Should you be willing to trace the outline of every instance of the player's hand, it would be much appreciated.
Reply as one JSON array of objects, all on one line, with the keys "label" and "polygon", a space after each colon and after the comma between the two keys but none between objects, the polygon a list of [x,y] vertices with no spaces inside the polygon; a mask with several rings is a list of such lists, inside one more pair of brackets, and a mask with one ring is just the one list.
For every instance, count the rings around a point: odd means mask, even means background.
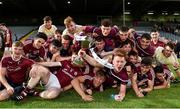
[{"label": "player's hand", "polygon": [[107,53],[103,50],[100,54],[101,58],[102,57],[106,56]]},{"label": "player's hand", "polygon": [[114,97],[115,101],[121,102],[121,101],[125,98],[119,95],[115,95]]},{"label": "player's hand", "polygon": [[6,89],[8,94],[11,95],[13,95],[14,91],[14,88],[10,86],[9,85]]},{"label": "player's hand", "polygon": [[141,98],[145,96],[140,92],[136,95]]},{"label": "player's hand", "polygon": [[92,95],[92,90],[90,89],[88,89],[86,90],[87,94]]},{"label": "player's hand", "polygon": [[178,68],[179,66],[179,64],[175,62],[174,64],[173,62],[173,67]]},{"label": "player's hand", "polygon": [[78,54],[82,59],[86,54],[86,52],[85,51],[81,49],[82,50],[79,50]]},{"label": "player's hand", "polygon": [[94,100],[92,96],[90,95],[85,95],[81,98],[85,101],[93,101]]}]

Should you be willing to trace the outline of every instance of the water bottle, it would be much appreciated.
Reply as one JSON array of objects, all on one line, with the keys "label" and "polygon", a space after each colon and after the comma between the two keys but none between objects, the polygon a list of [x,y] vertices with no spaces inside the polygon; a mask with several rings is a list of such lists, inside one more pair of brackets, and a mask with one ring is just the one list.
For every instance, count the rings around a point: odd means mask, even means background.
[{"label": "water bottle", "polygon": [[115,99],[115,94],[111,94],[111,98],[114,99]]},{"label": "water bottle", "polygon": [[117,101],[122,101],[122,97],[119,95],[115,94],[111,94],[111,98]]}]

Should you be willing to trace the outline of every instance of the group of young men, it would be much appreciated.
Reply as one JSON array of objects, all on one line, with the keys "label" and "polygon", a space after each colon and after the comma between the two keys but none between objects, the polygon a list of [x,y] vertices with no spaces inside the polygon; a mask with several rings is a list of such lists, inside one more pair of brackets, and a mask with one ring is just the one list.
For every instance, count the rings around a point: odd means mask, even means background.
[{"label": "group of young men", "polygon": [[[77,25],[72,18],[68,16],[64,21],[66,29],[63,32],[54,25],[53,26],[51,17],[47,16],[43,18],[44,24],[40,26],[37,35],[31,40],[13,42],[11,54],[6,53],[1,60],[0,75],[0,101],[10,98],[16,100],[22,100],[27,96],[39,96],[45,99],[52,99],[57,97],[60,93],[69,89],[74,88],[84,101],[90,101],[94,100],[92,95],[94,91],[103,91],[107,88],[116,88],[120,91],[114,96],[114,100],[121,101],[126,97],[126,89],[129,87],[133,89],[137,97],[143,97],[145,96],[154,89],[170,88],[170,82],[180,75],[179,63],[176,55],[174,52],[174,48],[175,44],[171,42],[163,42],[158,31],[154,28],[150,33],[145,33],[139,36],[134,29],[123,26],[119,28],[116,26],[112,26],[112,22],[108,19],[103,19],[100,27],[92,26],[85,26]],[[46,88],[40,92],[35,89],[38,84],[42,84]],[[172,73],[172,69],[176,72],[177,77]]]}]

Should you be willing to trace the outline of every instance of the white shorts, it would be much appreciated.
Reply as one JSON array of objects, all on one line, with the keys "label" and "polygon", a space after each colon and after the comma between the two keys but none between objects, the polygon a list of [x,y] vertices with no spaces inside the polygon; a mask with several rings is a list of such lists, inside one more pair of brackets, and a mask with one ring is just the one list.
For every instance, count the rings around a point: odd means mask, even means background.
[{"label": "white shorts", "polygon": [[46,89],[55,88],[61,89],[61,86],[57,78],[54,74],[50,73],[50,76],[47,84],[45,85]]}]

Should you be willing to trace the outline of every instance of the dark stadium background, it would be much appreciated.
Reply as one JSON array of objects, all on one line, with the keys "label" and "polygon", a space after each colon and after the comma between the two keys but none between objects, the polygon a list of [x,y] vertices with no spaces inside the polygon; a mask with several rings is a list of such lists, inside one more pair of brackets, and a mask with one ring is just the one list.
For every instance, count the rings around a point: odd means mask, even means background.
[{"label": "dark stadium background", "polygon": [[[97,21],[104,17],[112,17],[113,20],[118,21],[122,21],[123,9],[123,0],[0,0],[0,22],[4,22],[8,24],[9,25],[38,25],[41,23],[42,19],[45,15],[49,15],[53,17],[54,24],[59,25],[63,25],[63,20],[66,16],[70,15],[71,16],[78,22],[82,24],[95,24],[99,22]],[[130,22],[135,21],[151,21],[151,18],[159,20],[159,17],[166,17],[164,21],[179,21],[180,19],[179,14],[180,10],[179,5],[180,7],[180,0],[124,0],[125,5],[125,9],[126,11],[131,13],[130,15],[126,15],[127,19],[126,20]],[[148,15],[147,13],[149,12],[153,12],[154,14],[152,15]],[[171,16],[168,19],[167,16]],[[146,17],[144,19],[144,16],[148,16]]]}]

